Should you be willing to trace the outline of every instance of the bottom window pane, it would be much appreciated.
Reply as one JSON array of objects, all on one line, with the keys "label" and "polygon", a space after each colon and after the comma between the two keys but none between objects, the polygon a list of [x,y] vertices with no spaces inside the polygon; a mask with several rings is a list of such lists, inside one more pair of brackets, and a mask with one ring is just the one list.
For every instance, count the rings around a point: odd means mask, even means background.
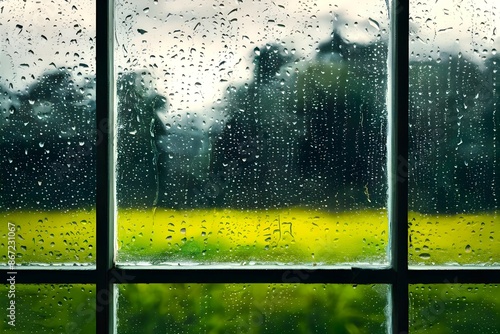
[{"label": "bottom window pane", "polygon": [[500,333],[500,288],[496,285],[472,285],[450,284],[436,284],[432,285],[410,285],[410,333],[415,334],[428,334],[437,333],[441,334]]},{"label": "bottom window pane", "polygon": [[4,321],[0,322],[0,333],[30,334],[35,333],[59,333],[63,334],[96,333],[95,306],[95,285],[69,284],[46,284],[42,285],[34,284],[10,284],[1,286],[0,304],[4,313],[3,317]]},{"label": "bottom window pane", "polygon": [[119,334],[132,333],[320,333],[387,333],[386,317],[388,285],[357,285],[287,284],[128,284],[119,286],[119,293],[117,310]]}]

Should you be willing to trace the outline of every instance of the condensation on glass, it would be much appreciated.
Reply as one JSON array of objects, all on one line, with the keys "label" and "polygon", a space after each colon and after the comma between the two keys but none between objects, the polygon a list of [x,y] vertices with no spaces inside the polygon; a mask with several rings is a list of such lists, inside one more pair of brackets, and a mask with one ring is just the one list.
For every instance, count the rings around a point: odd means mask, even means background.
[{"label": "condensation on glass", "polygon": [[0,142],[2,157],[0,164],[1,200],[0,251],[3,264],[7,262],[8,226],[15,225],[16,265],[51,264],[95,264],[94,248],[95,244],[95,105],[95,1],[85,0],[77,3],[60,0],[45,2],[7,0],[0,3]]},{"label": "condensation on glass", "polygon": [[[119,286],[117,310],[117,333],[122,334],[142,332],[147,333],[220,333],[224,332],[241,333],[386,333],[386,313],[388,286],[382,285],[356,285],[288,284],[128,284]],[[289,282],[298,282],[301,278],[295,273],[291,273],[289,279],[296,279]]]},{"label": "condensation on glass", "polygon": [[17,283],[13,291],[9,285],[3,284],[0,288],[0,304],[2,305],[3,319],[0,323],[0,332],[5,333],[27,334],[38,333],[96,333],[95,306],[96,295],[95,286],[91,285],[77,284],[21,284]]},{"label": "condensation on glass", "polygon": [[356,262],[379,264],[387,262],[386,163],[387,10],[383,0],[357,7],[346,3],[307,1],[292,3],[281,1],[225,2],[185,1],[153,2],[119,0],[116,4],[116,44],[115,51],[118,140],[117,144],[118,262],[189,263],[293,263],[346,264]]},{"label": "condensation on glass", "polygon": [[498,285],[433,284],[434,285],[410,285],[410,332],[415,334],[442,333],[498,333],[500,326],[500,289]]},{"label": "condensation on glass", "polygon": [[492,265],[500,263],[499,222],[499,196],[500,186],[499,169],[500,147],[499,132],[500,118],[498,110],[500,95],[498,88],[500,74],[497,50],[500,45],[496,30],[499,25],[500,8],[497,3],[450,1],[437,3],[433,1],[411,1],[410,22],[410,160],[409,164],[410,186],[409,196],[410,210],[410,239],[409,260],[412,265],[457,264]]}]

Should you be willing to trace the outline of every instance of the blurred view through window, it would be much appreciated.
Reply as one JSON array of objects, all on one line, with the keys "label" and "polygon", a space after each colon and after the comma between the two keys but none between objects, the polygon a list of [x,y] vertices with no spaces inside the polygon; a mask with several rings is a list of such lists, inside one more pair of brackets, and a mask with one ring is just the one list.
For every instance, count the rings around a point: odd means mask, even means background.
[{"label": "blurred view through window", "polygon": [[499,105],[500,93],[498,89],[500,59],[497,53],[499,43],[497,32],[500,10],[497,3],[485,3],[480,5],[471,1],[448,1],[437,4],[430,2],[410,1],[410,92],[409,199],[410,237],[409,260],[411,265],[496,265],[500,264],[499,219],[499,202],[500,186],[499,171],[500,143],[499,130],[500,120]]},{"label": "blurred view through window", "polygon": [[[355,5],[346,0],[287,2],[121,1],[115,7],[116,162],[118,257],[119,264],[209,264],[254,265],[263,264],[350,265],[388,265],[387,172],[387,96],[389,43],[388,13],[385,1],[367,1]],[[0,5],[0,146],[3,156],[0,168],[2,218],[16,229],[16,265],[95,265],[95,147],[108,132],[107,124],[95,125],[95,2],[45,2],[5,0]],[[498,5],[491,2],[449,1],[411,1],[410,28],[409,260],[411,265],[468,265],[492,267],[498,265],[499,119],[498,65]],[[306,332],[385,332],[385,304],[388,286],[298,285],[306,276],[307,270],[283,278],[283,284],[218,284],[120,285],[118,314],[121,332],[133,332],[148,318],[149,332],[164,332],[164,325],[193,330],[244,326],[258,332],[267,324],[279,331],[292,324]],[[476,332],[480,320],[485,332],[500,328],[497,285],[410,285],[410,324],[413,332]],[[33,327],[59,330],[77,327],[94,332],[95,284],[85,285],[19,285],[19,319],[25,319],[23,331],[33,332]],[[2,262],[7,263],[7,223],[0,226]],[[486,323],[469,311],[475,304],[489,317]],[[0,302],[6,305],[8,285],[4,287]],[[52,312],[45,306],[55,304],[66,308]],[[162,304],[162,318],[156,314]]]},{"label": "blurred view through window", "polygon": [[15,254],[17,265],[55,264],[80,265],[95,265],[95,181],[96,169],[95,140],[96,136],[95,119],[95,10],[94,1],[86,0],[73,4],[64,1],[42,2],[29,1],[23,2],[9,0],[0,2],[0,147],[2,158],[0,162],[0,214],[4,223],[0,225],[0,232],[4,239],[0,244],[3,263],[7,263],[7,222],[15,227],[17,237]]},{"label": "blurred view through window", "polygon": [[345,2],[236,2],[172,1],[161,3],[118,1],[115,56],[118,135],[117,142],[117,183],[119,262],[188,263],[305,263],[344,264],[356,262],[376,264],[386,263],[387,244],[386,109],[388,32],[387,7],[381,0],[355,10]]}]

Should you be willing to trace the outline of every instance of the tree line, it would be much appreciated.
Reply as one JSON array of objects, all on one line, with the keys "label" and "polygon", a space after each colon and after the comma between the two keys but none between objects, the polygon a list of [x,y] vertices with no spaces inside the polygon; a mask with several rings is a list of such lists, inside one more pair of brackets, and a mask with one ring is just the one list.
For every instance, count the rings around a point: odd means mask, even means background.
[{"label": "tree line", "polygon": [[[150,207],[154,205],[179,209],[202,207],[260,208],[292,206],[309,206],[341,211],[370,207],[385,207],[387,196],[387,64],[387,44],[379,40],[367,45],[350,44],[335,32],[330,40],[318,46],[315,59],[303,60],[290,53],[281,45],[265,44],[255,53],[253,78],[249,83],[226,89],[220,109],[210,116],[194,111],[179,113],[169,110],[169,100],[152,89],[151,76],[144,71],[120,73],[117,83],[117,197],[119,205],[125,207]],[[459,212],[498,209],[498,159],[500,155],[498,106],[500,95],[497,89],[499,57],[486,59],[483,68],[459,55],[445,59],[412,62],[410,66],[410,162],[405,162],[410,174],[410,209],[425,212]],[[0,86],[2,116],[2,137],[0,143],[4,158],[1,167],[2,200],[5,208],[33,208],[54,209],[93,205],[95,201],[96,152],[94,143],[101,130],[95,127],[95,79],[76,80],[68,69],[63,69],[45,73],[22,93]]]}]

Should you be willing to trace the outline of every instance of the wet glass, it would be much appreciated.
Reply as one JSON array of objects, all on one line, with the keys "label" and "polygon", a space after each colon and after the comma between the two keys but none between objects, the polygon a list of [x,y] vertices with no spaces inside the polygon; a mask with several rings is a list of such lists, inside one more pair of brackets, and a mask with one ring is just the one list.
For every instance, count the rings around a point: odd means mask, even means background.
[{"label": "wet glass", "polygon": [[0,112],[0,144],[3,158],[0,163],[1,202],[0,249],[3,264],[7,263],[10,226],[14,226],[16,265],[57,264],[82,265],[95,263],[95,137],[95,8],[94,1],[88,0],[72,3],[66,1],[38,2],[23,2],[9,0],[1,2],[0,19]]},{"label": "wet glass", "polygon": [[119,263],[190,264],[226,263],[231,264],[323,264],[332,265],[371,264],[387,264],[387,241],[386,116],[388,16],[385,1],[365,1],[361,7],[344,1],[323,2],[307,1],[295,3],[266,1],[240,2],[169,1],[163,2],[116,1],[116,46],[115,50],[117,137],[117,223]]},{"label": "wet glass", "polygon": [[287,284],[128,284],[119,286],[119,292],[117,308],[117,333],[121,334],[142,332],[147,333],[199,333],[203,332],[260,333],[387,333],[386,313],[388,286],[382,285],[367,286],[304,284],[295,285]]},{"label": "wet glass", "polygon": [[96,291],[94,285],[74,284],[21,284],[17,283],[13,291],[10,285],[2,285],[0,289],[0,302],[2,306],[3,320],[0,324],[0,332],[5,333],[27,334],[38,333],[59,333],[63,334],[78,333],[96,333],[95,306]]},{"label": "wet glass", "polygon": [[500,98],[498,87],[500,76],[496,28],[499,23],[500,8],[497,4],[454,1],[439,2],[431,1],[410,1],[410,124],[409,201],[410,205],[409,222],[410,235],[409,260],[411,265],[498,265],[500,258],[499,227],[499,205],[500,181],[499,174],[500,138],[498,134],[500,122],[498,109]]},{"label": "wet glass", "polygon": [[415,334],[426,333],[452,334],[471,333],[497,333],[500,326],[500,288],[496,285],[432,284],[434,285],[410,285],[410,332]]}]

